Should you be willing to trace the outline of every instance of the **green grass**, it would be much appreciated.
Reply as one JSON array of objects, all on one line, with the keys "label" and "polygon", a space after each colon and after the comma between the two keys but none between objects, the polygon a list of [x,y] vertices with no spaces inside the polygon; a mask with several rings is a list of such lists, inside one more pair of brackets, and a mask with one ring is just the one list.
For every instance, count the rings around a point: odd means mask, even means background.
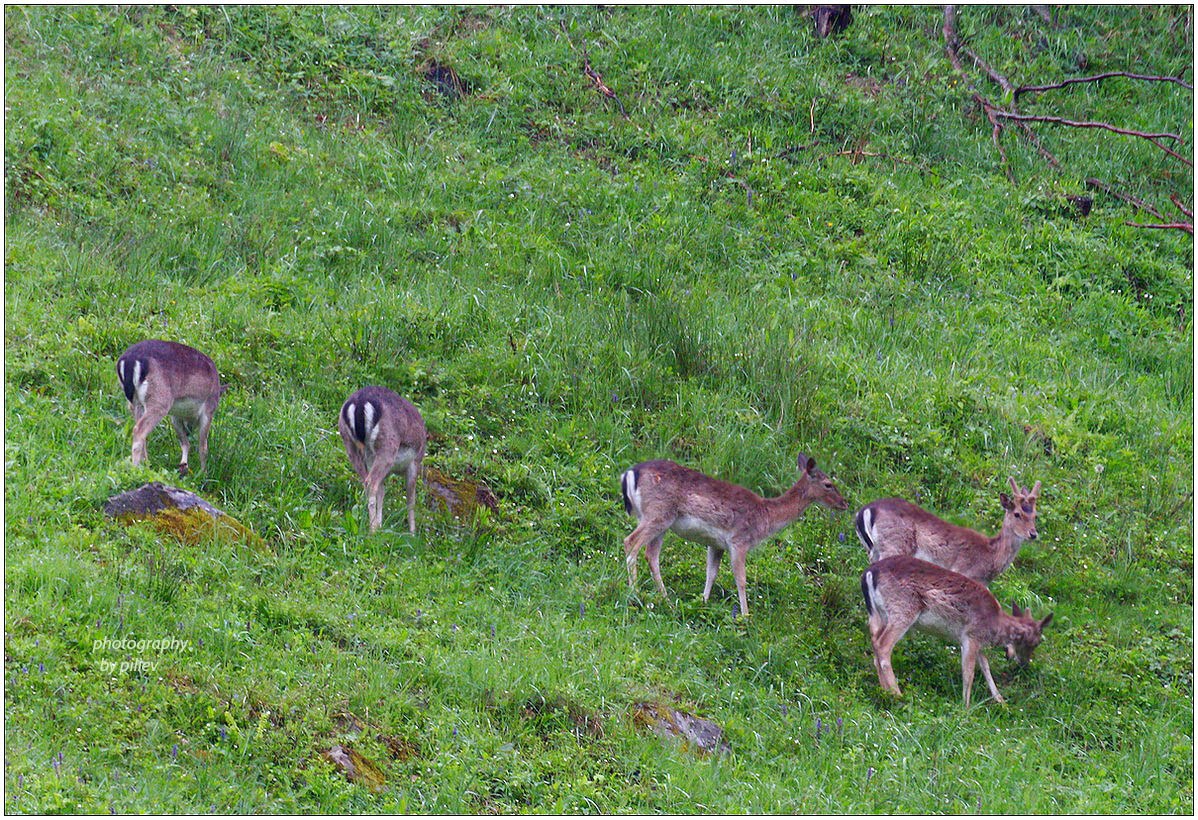
[{"label": "green grass", "polygon": [[[1003,141],[1018,183],[1008,182],[985,121],[943,56],[939,9],[868,7],[841,37],[820,43],[793,8],[5,8],[5,812],[1193,813],[1193,242],[1186,234],[1127,226],[1148,217],[1101,193],[1084,220],[1062,204],[1093,175],[1170,213],[1169,193],[1191,202],[1193,173],[1143,141],[1078,129],[1037,128],[1062,165],[1054,170],[1010,131]],[[1030,668],[1016,670],[992,652],[1006,707],[982,698],[963,711],[957,651],[930,637],[907,637],[894,656],[904,698],[885,697],[872,670],[858,580],[866,562],[848,515],[814,508],[749,559],[750,620],[738,623],[728,568],[703,604],[703,548],[667,536],[661,563],[671,602],[655,593],[645,570],[629,592],[620,541],[632,528],[619,503],[618,474],[639,459],[668,457],[771,495],[790,485],[797,452],[812,454],[854,506],[894,493],[993,533],[1007,477],[1042,483],[1040,535],[993,586],[998,597],[1056,615]],[[1190,8],[1060,7],[1054,30],[1026,7],[962,8],[961,34],[1016,84],[1112,70],[1193,76]],[[365,504],[334,427],[340,402],[364,383],[386,384],[416,402],[431,431],[429,465],[488,483],[501,509],[474,525],[420,507],[417,536],[407,536],[401,486],[390,483],[383,532],[366,535]],[[206,351],[231,386],[214,421],[208,474],[179,480],[168,471],[179,453],[168,425],[149,437],[149,468],[129,466],[130,423],[113,369],[123,348],[146,337],[178,339]],[[271,549],[180,545],[103,519],[107,497],[153,478],[193,488],[255,528]],[[1192,157],[1192,91],[1113,79],[1020,101],[1021,110],[1184,134],[1180,152]],[[637,727],[632,707],[644,699],[671,703],[723,725],[731,754],[706,758]],[[320,754],[341,741],[383,769],[383,792],[348,783]],[[470,90],[450,100],[422,78],[431,60],[454,69]],[[628,112],[594,90],[582,71],[583,51]],[[160,650],[106,650],[124,639],[176,641]],[[860,144],[877,157],[836,156]]]}]

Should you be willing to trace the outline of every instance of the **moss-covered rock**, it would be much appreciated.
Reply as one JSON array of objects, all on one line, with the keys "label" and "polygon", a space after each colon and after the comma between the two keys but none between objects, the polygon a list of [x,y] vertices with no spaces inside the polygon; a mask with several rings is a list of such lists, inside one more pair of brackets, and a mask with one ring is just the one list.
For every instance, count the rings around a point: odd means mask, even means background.
[{"label": "moss-covered rock", "polygon": [[383,790],[385,783],[385,776],[380,768],[351,747],[341,744],[337,744],[330,749],[322,753],[322,756],[340,770],[350,782],[363,784],[373,792],[379,792]]},{"label": "moss-covered rock", "polygon": [[146,521],[160,531],[170,535],[186,545],[213,538],[226,543],[243,543],[265,550],[266,544],[262,538],[236,519],[217,508],[196,494],[157,482],[151,482],[136,489],[110,497],[104,508],[106,515],[123,522]]}]

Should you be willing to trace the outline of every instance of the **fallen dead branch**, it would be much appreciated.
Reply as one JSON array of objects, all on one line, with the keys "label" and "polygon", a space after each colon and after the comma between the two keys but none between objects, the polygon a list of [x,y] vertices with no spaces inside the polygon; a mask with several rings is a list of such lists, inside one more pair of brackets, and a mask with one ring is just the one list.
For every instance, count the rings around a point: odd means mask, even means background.
[{"label": "fallen dead branch", "polygon": [[1036,93],[1063,88],[1074,84],[1096,82],[1100,82],[1105,79],[1116,77],[1153,82],[1169,82],[1177,84],[1188,90],[1193,91],[1193,86],[1180,78],[1169,76],[1145,75],[1119,71],[1113,71],[1091,76],[1076,78],[1068,78],[1060,82],[1036,86],[1024,86],[1014,89],[1014,99],[1025,93]]},{"label": "fallen dead branch", "polygon": [[1194,216],[1194,213],[1192,209],[1185,206],[1180,200],[1176,194],[1172,194],[1170,197],[1170,201],[1174,204],[1175,207],[1192,220]]},{"label": "fallen dead branch", "polygon": [[1166,219],[1156,208],[1132,195],[1116,190],[1111,186],[1095,178],[1086,178],[1085,183],[1088,187],[1100,190],[1122,201],[1146,211],[1159,219]]},{"label": "fallen dead branch", "polygon": [[[1095,120],[1076,120],[1055,116],[1021,113],[1016,104],[1022,94],[1037,93],[1081,83],[1096,83],[1115,77],[1151,82],[1174,83],[1193,92],[1193,85],[1178,77],[1115,71],[1040,85],[1016,85],[962,42],[957,30],[957,5],[945,5],[942,32],[947,57],[970,91],[970,95],[990,124],[992,140],[1001,159],[1004,172],[1012,183],[1017,182],[1001,137],[1008,124],[1014,125],[1052,167],[1059,167],[1058,161],[1044,146],[1031,126],[1034,122],[1083,129],[1096,129],[1145,140],[1188,167],[1193,169],[1193,161],[1162,141],[1171,141],[1176,146],[1184,142],[1182,137],[1176,133],[1142,131]],[[1193,235],[1193,214],[1174,193],[1169,199],[1190,221],[1171,221],[1150,205],[1095,179],[1086,179],[1087,186],[1101,190],[1156,217],[1160,223],[1126,223],[1140,227],[1158,229],[1181,229]],[[963,57],[1007,95],[1010,101],[1000,106],[988,98],[977,85],[963,61]],[[1052,26],[1052,15],[1041,8],[1038,13]]]},{"label": "fallen dead branch", "polygon": [[1152,143],[1165,152],[1179,160],[1188,166],[1192,168],[1194,163],[1161,143],[1161,139],[1181,140],[1181,136],[1170,133],[1153,133],[1121,128],[1104,122],[1092,121],[1076,121],[1054,116],[1040,115],[1027,115],[995,108],[995,115],[1001,118],[1008,119],[1019,122],[1043,122],[1079,128],[1106,130],[1123,135],[1142,138]]},{"label": "fallen dead branch", "polygon": [[1194,229],[1191,223],[1180,222],[1156,224],[1148,223],[1141,223],[1130,221],[1125,221],[1124,224],[1130,226],[1148,229],[1179,229],[1184,231],[1191,235],[1194,235]]}]

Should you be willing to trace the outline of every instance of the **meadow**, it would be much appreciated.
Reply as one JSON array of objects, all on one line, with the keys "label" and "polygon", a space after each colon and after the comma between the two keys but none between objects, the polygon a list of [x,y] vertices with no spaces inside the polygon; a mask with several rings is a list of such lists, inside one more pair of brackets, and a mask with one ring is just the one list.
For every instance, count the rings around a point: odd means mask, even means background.
[{"label": "meadow", "polygon": [[[4,465],[4,812],[726,813],[1194,813],[1193,238],[1127,201],[1131,196],[1172,218],[1193,202],[1193,169],[1139,137],[1043,122],[1033,127],[1055,166],[1012,124],[997,139],[975,92],[1009,105],[1011,97],[968,62],[969,84],[946,56],[941,7],[860,7],[845,32],[823,41],[796,7],[5,7]],[[1005,705],[992,701],[979,678],[964,710],[957,647],[911,635],[894,653],[902,699],[881,692],[871,659],[859,583],[867,558],[853,531],[852,510],[881,496],[902,495],[958,523],[996,533],[1007,479],[1041,484],[1039,536],[991,586],[999,600],[1055,616],[1027,669],[989,653]],[[629,590],[621,542],[635,524],[620,504],[619,473],[641,459],[668,458],[772,496],[793,483],[797,453],[812,455],[851,504],[844,514],[815,507],[748,558],[749,618],[737,618],[729,567],[703,603],[704,548],[667,535],[661,558],[669,601],[654,590],[645,564]],[[960,8],[959,35],[996,72],[1026,85],[1119,70],[1193,80],[1193,7],[1069,6]],[[459,518],[422,501],[409,536],[400,481],[390,481],[382,532],[367,534],[365,501],[335,428],[340,403],[363,384],[386,384],[418,405],[430,431],[428,466],[492,490],[498,508]],[[209,354],[230,386],[214,419],[207,473],[177,477],[178,444],[166,423],[150,436],[148,466],[130,465],[130,420],[113,365],[126,346],[145,338],[177,339]],[[1019,97],[1022,112],[1180,135],[1171,148],[1193,161],[1193,88],[1118,77]],[[267,545],[190,544],[104,518],[105,499],[154,479],[196,491],[255,529]],[[720,724],[729,752],[710,755],[647,730],[635,717],[637,703],[665,704]],[[380,790],[348,781],[322,752],[350,745],[386,778]]]}]

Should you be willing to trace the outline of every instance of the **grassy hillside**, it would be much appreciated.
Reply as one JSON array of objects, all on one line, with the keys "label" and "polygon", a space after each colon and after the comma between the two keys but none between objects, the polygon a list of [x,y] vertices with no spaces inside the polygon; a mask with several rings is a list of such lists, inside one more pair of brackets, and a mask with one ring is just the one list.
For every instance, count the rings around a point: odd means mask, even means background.
[{"label": "grassy hillside", "polygon": [[[1045,123],[1034,127],[1056,168],[1012,127],[1000,139],[945,55],[939,8],[863,8],[843,36],[820,42],[795,8],[61,8],[5,7],[5,812],[1193,812],[1193,238],[1127,224],[1157,219],[1084,183],[1090,177],[1176,217],[1170,193],[1192,206],[1193,171],[1141,138]],[[772,496],[791,484],[799,451],[813,455],[855,508],[883,495],[905,495],[957,522],[996,532],[1007,478],[1042,483],[1039,533],[992,589],[1054,620],[1028,669],[990,653],[1005,707],[975,683],[973,708],[962,709],[958,650],[935,638],[908,636],[894,654],[903,699],[884,697],[873,671],[858,580],[866,562],[848,514],[814,508],[748,559],[751,619],[736,619],[730,569],[703,604],[704,549],[667,535],[661,565],[671,601],[658,596],[645,569],[630,592],[620,543],[633,526],[619,502],[618,474],[635,461],[666,456]],[[962,8],[958,27],[970,49],[1017,85],[1122,70],[1194,78],[1191,7],[1057,7],[1053,25],[1026,7]],[[500,509],[469,522],[420,506],[417,536],[407,535],[400,483],[390,483],[383,532],[367,536],[364,500],[335,430],[340,402],[367,383],[386,384],[416,402],[432,434],[427,465],[492,488]],[[208,474],[178,479],[169,425],[150,436],[148,468],[129,466],[130,420],[113,372],[117,355],[141,338],[179,339],[210,354],[230,386],[214,422]],[[1021,111],[1182,134],[1177,152],[1193,159],[1193,92],[1176,84],[1115,78],[1019,98]],[[196,490],[254,527],[269,547],[182,546],[147,529],[115,526],[100,511],[109,495],[155,478]],[[634,716],[638,702],[669,704],[722,725],[731,753],[706,757],[646,730]],[[381,792],[348,782],[321,754],[339,742],[373,760],[387,781]],[[1004,92],[969,65],[977,90],[999,102]],[[1094,197],[1084,218],[1066,198]]]}]

